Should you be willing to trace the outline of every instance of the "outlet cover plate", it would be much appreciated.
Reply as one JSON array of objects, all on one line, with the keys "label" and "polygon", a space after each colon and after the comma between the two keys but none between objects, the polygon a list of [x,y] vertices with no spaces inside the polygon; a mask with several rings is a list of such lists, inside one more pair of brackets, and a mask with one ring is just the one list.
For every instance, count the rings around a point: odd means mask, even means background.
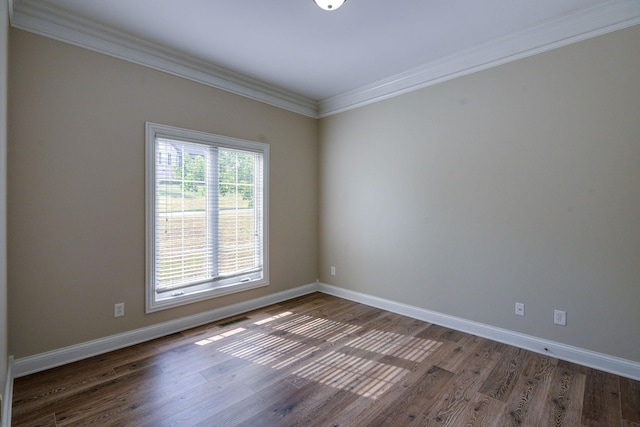
[{"label": "outlet cover plate", "polygon": [[558,310],[554,310],[554,324],[564,326],[566,326],[567,322],[566,317],[566,311]]},{"label": "outlet cover plate", "polygon": [[114,317],[120,317],[124,316],[124,303],[118,303],[114,304]]}]

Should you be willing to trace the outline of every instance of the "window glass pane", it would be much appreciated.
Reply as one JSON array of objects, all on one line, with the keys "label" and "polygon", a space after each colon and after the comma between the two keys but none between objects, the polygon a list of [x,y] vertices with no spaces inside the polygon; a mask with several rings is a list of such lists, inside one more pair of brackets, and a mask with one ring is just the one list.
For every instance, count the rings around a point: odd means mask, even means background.
[{"label": "window glass pane", "polygon": [[210,279],[213,273],[212,264],[212,247],[208,242],[208,219],[205,196],[207,187],[205,177],[205,146],[158,138],[156,148],[159,153],[165,153],[166,157],[179,160],[165,167],[161,161],[162,156],[158,156],[156,179],[156,266],[156,287],[161,288],[174,287],[188,283]]},{"label": "window glass pane", "polygon": [[252,185],[254,181],[253,177],[254,175],[254,155],[247,153],[239,153],[237,157],[238,171],[238,182],[241,184],[248,184]]},{"label": "window glass pane", "polygon": [[221,193],[219,224],[220,249],[219,254],[219,271],[221,275],[232,275],[244,271],[249,271],[261,267],[261,251],[257,249],[261,242],[256,223],[256,209],[260,209],[255,200],[255,185],[254,178],[259,156],[253,153],[244,153],[233,151],[221,150],[220,161],[220,195]]},{"label": "window glass pane", "polygon": [[224,210],[235,209],[238,205],[239,202],[238,197],[237,188],[235,184],[222,184],[222,182],[219,186],[219,209]]}]

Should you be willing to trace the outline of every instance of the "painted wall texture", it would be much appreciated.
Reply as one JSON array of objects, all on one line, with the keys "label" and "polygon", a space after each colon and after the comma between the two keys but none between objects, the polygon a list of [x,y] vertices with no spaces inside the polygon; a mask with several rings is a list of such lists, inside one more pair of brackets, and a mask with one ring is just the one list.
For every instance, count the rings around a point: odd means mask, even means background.
[{"label": "painted wall texture", "polygon": [[[17,30],[10,30],[9,146],[8,191],[9,248],[10,354],[20,358],[170,320],[315,282],[317,278],[317,121],[313,119],[143,67]],[[144,313],[145,247],[144,146],[147,121],[270,144],[270,283],[268,287],[148,315]],[[125,317],[113,319],[113,304],[125,301]]]},{"label": "painted wall texture", "polygon": [[[640,26],[636,26],[320,120],[320,281],[347,289],[635,361],[640,361],[640,116]],[[553,326],[553,309],[567,310],[567,327]],[[526,303],[526,317],[514,316],[514,302]],[[337,276],[330,276],[330,266],[336,266]]]}]

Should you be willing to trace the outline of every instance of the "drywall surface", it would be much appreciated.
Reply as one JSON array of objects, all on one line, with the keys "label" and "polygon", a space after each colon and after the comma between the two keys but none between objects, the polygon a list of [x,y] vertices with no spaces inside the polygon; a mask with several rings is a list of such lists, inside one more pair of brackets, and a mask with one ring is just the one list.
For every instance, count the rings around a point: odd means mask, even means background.
[{"label": "drywall surface", "polygon": [[[8,217],[10,353],[20,358],[190,315],[314,282],[317,277],[317,120],[143,67],[17,30],[11,30],[10,47]],[[270,286],[152,314],[144,314],[145,248],[145,216],[144,169],[145,125],[147,121],[270,144]],[[113,304],[125,302],[125,317],[113,318]]]},{"label": "drywall surface", "polygon": [[[640,361],[640,110],[640,25],[320,120],[320,280],[325,283],[451,315],[635,361]],[[554,308],[567,311],[567,327],[553,325]],[[514,316],[514,302],[526,304],[526,316]],[[330,274],[330,266],[336,266],[336,276]]]}]

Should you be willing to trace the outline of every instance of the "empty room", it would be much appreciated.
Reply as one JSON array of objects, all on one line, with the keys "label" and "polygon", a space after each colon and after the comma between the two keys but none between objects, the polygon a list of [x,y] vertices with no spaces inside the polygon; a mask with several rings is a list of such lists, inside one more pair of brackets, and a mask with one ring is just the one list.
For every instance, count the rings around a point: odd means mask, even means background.
[{"label": "empty room", "polygon": [[640,426],[640,2],[636,0],[445,1],[317,0],[175,1],[167,0],[10,0],[1,2],[0,165],[0,405],[3,426],[121,425],[126,426],[405,426]]}]

